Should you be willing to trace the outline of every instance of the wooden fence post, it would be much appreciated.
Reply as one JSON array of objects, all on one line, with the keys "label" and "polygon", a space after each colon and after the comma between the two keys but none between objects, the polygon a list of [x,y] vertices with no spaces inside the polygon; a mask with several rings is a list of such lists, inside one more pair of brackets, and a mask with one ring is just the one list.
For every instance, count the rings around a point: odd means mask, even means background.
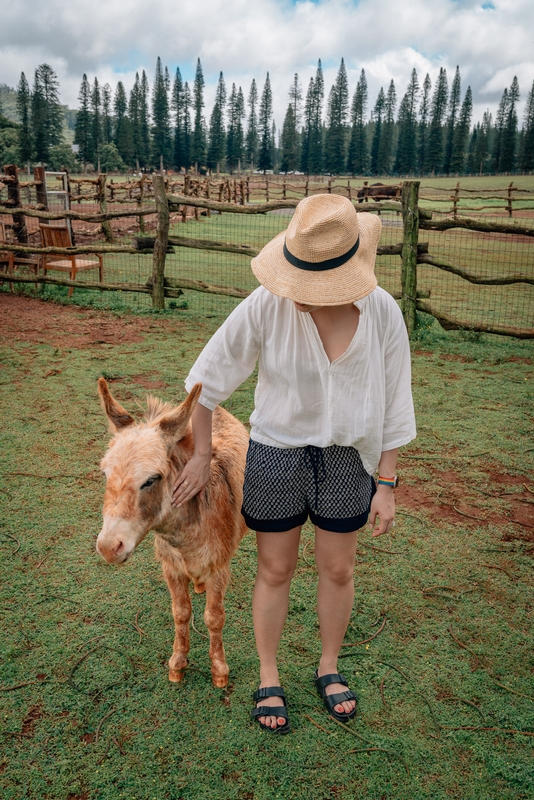
[{"label": "wooden fence post", "polygon": [[154,174],[152,180],[156,205],[157,215],[157,221],[156,234],[153,255],[152,296],[152,303],[155,308],[161,309],[165,309],[164,288],[164,280],[166,253],[168,245],[169,227],[169,208],[163,176]]},{"label": "wooden fence post", "polygon": [[[42,210],[48,211],[48,199],[46,181],[45,168],[36,166],[34,169],[34,180],[36,187],[36,197],[38,205],[42,206]],[[42,222],[48,223],[47,219]]]},{"label": "wooden fence post", "polygon": [[[143,206],[144,192],[144,188],[146,176],[144,173],[139,180],[139,193],[137,203],[139,209],[142,210]],[[139,215],[139,224],[140,232],[143,233],[145,232],[145,220],[144,215]]]},{"label": "wooden fence post", "polygon": [[454,217],[457,217],[459,199],[460,187],[460,182],[457,182],[456,186],[454,190],[454,194],[452,198],[453,202],[453,207],[452,212]]},{"label": "wooden fence post", "polygon": [[510,219],[513,215],[513,204],[512,206],[513,198],[512,194],[513,186],[513,182],[511,182],[508,187],[507,192],[507,212]]},{"label": "wooden fence post", "polygon": [[[9,177],[8,188],[8,203],[12,208],[21,207],[20,194],[20,190],[18,178],[18,167],[13,164],[4,166],[5,175]],[[13,230],[19,243],[24,244],[28,243],[28,234],[24,215],[20,213],[12,213],[13,223]]]},{"label": "wooden fence post", "polygon": [[[103,214],[107,214],[108,210],[106,194],[106,189],[107,175],[103,173],[99,175],[97,187],[98,187],[99,202],[100,212]],[[113,235],[111,223],[108,219],[101,222],[101,228],[106,241],[113,244]]]},{"label": "wooden fence post", "polygon": [[419,222],[418,200],[420,181],[404,181],[401,194],[403,227],[404,231],[402,249],[402,263],[401,280],[402,288],[401,309],[409,336],[414,332],[416,321],[417,273],[417,254]]}]

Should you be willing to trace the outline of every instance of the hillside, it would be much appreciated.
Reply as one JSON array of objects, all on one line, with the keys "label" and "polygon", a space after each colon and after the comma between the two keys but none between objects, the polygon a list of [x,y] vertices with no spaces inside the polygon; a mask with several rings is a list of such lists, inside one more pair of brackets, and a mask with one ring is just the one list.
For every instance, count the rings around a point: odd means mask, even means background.
[{"label": "hillside", "polygon": [[[0,84],[0,103],[4,115],[9,119],[15,122],[19,122],[16,106],[16,90],[5,84]],[[70,145],[74,139],[74,130],[76,118],[76,110],[70,109],[66,106],[62,106],[64,113],[64,118],[63,133],[65,141]]]}]

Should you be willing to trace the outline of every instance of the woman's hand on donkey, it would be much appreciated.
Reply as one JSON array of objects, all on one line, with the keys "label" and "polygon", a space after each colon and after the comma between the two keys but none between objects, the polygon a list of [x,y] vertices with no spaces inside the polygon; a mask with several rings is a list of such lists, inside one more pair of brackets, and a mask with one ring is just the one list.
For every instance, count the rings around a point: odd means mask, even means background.
[{"label": "woman's hand on donkey", "polygon": [[172,507],[178,507],[189,500],[203,490],[209,480],[210,472],[211,453],[207,455],[194,454],[187,463],[173,486],[172,503]]}]

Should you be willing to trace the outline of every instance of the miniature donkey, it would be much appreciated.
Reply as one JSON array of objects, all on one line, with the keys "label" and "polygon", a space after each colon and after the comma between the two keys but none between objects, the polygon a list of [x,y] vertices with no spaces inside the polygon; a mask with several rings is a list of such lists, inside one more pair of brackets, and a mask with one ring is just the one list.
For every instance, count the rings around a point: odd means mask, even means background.
[{"label": "miniature donkey", "polygon": [[149,396],[146,418],[139,425],[112,396],[105,380],[101,377],[98,382],[99,395],[114,437],[101,465],[107,481],[104,503],[104,522],[96,544],[98,552],[110,563],[123,563],[150,530],[154,530],[156,554],[171,594],[175,631],[174,650],[169,662],[169,679],[177,683],[183,678],[189,649],[189,624],[191,613],[189,582],[193,581],[195,592],[206,592],[205,622],[209,632],[213,684],[218,687],[227,686],[229,672],[222,641],[222,630],[225,618],[224,597],[229,577],[229,563],[246,531],[246,526],[240,513],[248,434],[241,422],[219,406],[213,416],[213,453],[208,484],[201,493],[176,509],[171,506],[172,484],[194,452],[190,418],[201,391],[201,384],[195,385],[186,400],[177,408]]}]

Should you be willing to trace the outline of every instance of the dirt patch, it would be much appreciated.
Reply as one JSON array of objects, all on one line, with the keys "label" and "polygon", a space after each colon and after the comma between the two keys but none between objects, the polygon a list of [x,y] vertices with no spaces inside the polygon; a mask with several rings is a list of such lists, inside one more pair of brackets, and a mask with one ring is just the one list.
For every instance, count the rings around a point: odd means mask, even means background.
[{"label": "dirt patch", "polygon": [[168,387],[168,385],[165,381],[161,380],[155,380],[151,379],[145,375],[139,375],[135,376],[132,376],[131,380],[135,383],[147,389],[151,390],[164,389]]},{"label": "dirt patch", "polygon": [[[483,487],[477,487],[479,494],[466,482],[464,476],[452,469],[443,471],[429,464],[428,468],[434,476],[432,487],[439,487],[437,494],[424,483],[416,485],[407,482],[401,483],[396,491],[396,497],[399,508],[430,517],[431,521],[439,525],[446,523],[471,527],[505,526],[508,530],[512,526],[517,529],[517,533],[507,532],[502,537],[503,541],[519,540],[527,542],[534,542],[534,495],[527,490],[523,477],[504,474],[496,469],[495,465],[480,465],[480,469],[488,474],[488,485]],[[502,508],[481,508],[478,501],[483,501],[485,497],[491,499]],[[410,466],[402,467],[408,481],[410,474]]]},{"label": "dirt patch", "polygon": [[77,307],[63,306],[26,297],[1,293],[0,298],[0,336],[2,341],[7,344],[17,341],[49,345],[62,348],[82,349],[104,345],[117,345],[143,342],[145,333],[163,329],[175,332],[182,324],[177,320],[157,320],[130,315],[119,317],[110,312],[89,310],[83,310]]},{"label": "dirt patch", "polygon": [[420,350],[415,350],[413,355],[420,357],[434,357],[441,361],[456,361],[464,363],[473,362],[474,358],[458,354],[446,353],[437,353],[432,351]]},{"label": "dirt patch", "polygon": [[30,738],[34,737],[34,729],[37,722],[44,714],[43,710],[41,705],[36,705],[30,709],[30,710],[23,721],[21,732],[23,736]]}]

